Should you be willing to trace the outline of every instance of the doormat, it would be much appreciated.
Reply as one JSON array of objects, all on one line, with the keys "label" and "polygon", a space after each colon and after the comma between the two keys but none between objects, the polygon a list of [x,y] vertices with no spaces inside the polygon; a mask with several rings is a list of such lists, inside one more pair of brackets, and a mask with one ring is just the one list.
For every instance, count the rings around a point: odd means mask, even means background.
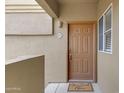
[{"label": "doormat", "polygon": [[93,88],[91,83],[70,83],[68,89],[68,91],[73,92],[93,92]]}]

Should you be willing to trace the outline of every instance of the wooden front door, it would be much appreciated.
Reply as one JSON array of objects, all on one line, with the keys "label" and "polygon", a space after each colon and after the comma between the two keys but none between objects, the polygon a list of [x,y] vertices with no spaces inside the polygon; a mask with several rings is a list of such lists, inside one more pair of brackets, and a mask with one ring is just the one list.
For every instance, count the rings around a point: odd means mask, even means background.
[{"label": "wooden front door", "polygon": [[72,79],[73,81],[78,80],[85,80],[96,81],[96,30],[95,26],[97,26],[93,23],[71,23],[73,24],[69,24],[69,50],[68,48],[69,54],[69,58],[68,56],[69,64],[68,62],[69,66],[69,78],[70,82]]}]

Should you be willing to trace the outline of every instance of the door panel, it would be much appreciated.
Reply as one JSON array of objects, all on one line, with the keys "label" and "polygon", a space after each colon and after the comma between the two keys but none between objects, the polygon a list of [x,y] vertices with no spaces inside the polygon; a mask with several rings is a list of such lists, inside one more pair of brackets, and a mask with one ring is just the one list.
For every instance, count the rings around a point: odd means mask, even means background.
[{"label": "door panel", "polygon": [[93,50],[94,44],[95,46],[94,42],[95,44],[94,38],[95,38],[93,33],[95,32],[93,23],[81,23],[79,24],[69,24],[69,80],[93,80],[93,75],[94,77],[93,73],[95,73],[92,71],[95,71],[93,67],[94,66],[93,63],[93,57],[97,56],[95,54],[94,56]]}]

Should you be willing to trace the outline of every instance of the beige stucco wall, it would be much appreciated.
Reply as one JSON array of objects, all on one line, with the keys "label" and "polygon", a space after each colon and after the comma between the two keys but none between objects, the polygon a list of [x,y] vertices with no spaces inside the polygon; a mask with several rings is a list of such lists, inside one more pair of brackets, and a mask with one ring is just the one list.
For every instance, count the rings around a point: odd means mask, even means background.
[{"label": "beige stucco wall", "polygon": [[[58,20],[57,18],[54,22],[54,35],[50,36],[6,36],[6,59],[9,59],[17,57],[17,56],[35,54],[44,54],[45,56],[45,81],[46,85],[48,82],[66,82],[67,80],[67,30],[68,27],[67,22],[72,21],[85,21],[96,20],[98,15],[99,16],[100,16],[107,7],[111,1],[109,0],[99,0],[98,7],[96,3],[90,4],[84,3],[86,4],[62,4],[60,7],[60,20],[64,21],[63,28],[59,28],[58,25]],[[98,82],[103,92],[104,93],[118,93],[118,47],[118,39],[119,35],[118,30],[118,0],[113,0],[113,16],[113,37],[112,35],[113,40],[112,45],[113,43],[113,53],[111,54],[99,53],[98,51]],[[60,32],[63,34],[63,38],[59,39],[57,37],[57,33]]]},{"label": "beige stucco wall", "polygon": [[87,21],[96,20],[97,13],[96,8],[97,8],[96,3],[68,3],[70,4],[66,3],[68,4],[61,4],[60,7],[60,19],[68,22],[69,21]]},{"label": "beige stucco wall", "polygon": [[[61,28],[58,27],[58,19],[55,19],[54,22],[54,35],[50,36],[6,36],[5,40],[6,46],[6,59],[10,59],[14,58],[18,56],[26,55],[37,54],[44,54],[45,56],[45,81],[46,85],[48,82],[66,82],[67,80],[67,30],[68,32],[67,27],[68,29],[67,21],[74,21],[81,20],[85,20],[87,19],[92,20],[96,19],[96,10],[95,12],[96,6],[92,5],[91,5],[89,9],[89,5],[87,6],[79,7],[78,8],[80,11],[77,12],[79,16],[75,15],[76,10],[74,11],[69,11],[70,15],[67,12],[68,7],[66,6],[65,8],[63,7],[61,7],[62,11],[60,11],[62,15],[61,19],[64,21],[63,27]],[[57,38],[57,33],[60,32],[63,34],[63,37],[60,39]],[[87,14],[83,13],[81,13],[84,12],[87,11]],[[68,8],[72,8],[73,7],[72,5]],[[39,24],[35,23],[35,25],[39,25],[40,26]],[[85,9],[82,8],[85,7]],[[94,12],[91,11],[93,10]],[[70,20],[65,20],[68,19]],[[64,17],[66,16],[66,18]],[[21,29],[20,27],[19,29]],[[65,16],[64,15],[65,13]],[[47,28],[47,25],[46,26]]]},{"label": "beige stucco wall", "polygon": [[[58,22],[56,19],[54,22],[54,35],[50,36],[6,36],[5,41],[6,45],[6,60],[16,58],[14,57],[26,55],[44,54],[45,56],[45,77],[46,85],[49,82],[64,82],[66,81],[67,73],[66,63],[67,55],[66,57],[67,49],[67,25],[65,24],[64,23],[63,28],[58,28]],[[59,39],[57,37],[57,33],[60,32],[63,34],[63,38]],[[19,29],[21,29],[20,27]],[[36,23],[35,24],[36,26]],[[47,25],[46,26],[47,28]]]},{"label": "beige stucco wall", "polygon": [[55,15],[59,16],[59,5],[57,1],[55,0],[46,0],[46,2],[51,6],[49,7],[53,9],[52,10],[57,14]]},{"label": "beige stucco wall", "polygon": [[55,0],[36,0],[37,3],[41,6],[42,6],[43,9],[46,10],[47,13],[51,16],[57,18],[59,15],[59,5],[57,1]]},{"label": "beige stucco wall", "polygon": [[5,78],[6,82],[5,83],[6,93],[44,93],[44,56],[36,56],[30,57],[24,56],[19,58],[18,58],[7,61],[6,60],[5,73]]},{"label": "beige stucco wall", "polygon": [[111,2],[113,3],[113,23],[112,38],[112,54],[110,54],[102,53],[98,52],[98,83],[100,87],[103,92],[104,93],[119,93],[119,87],[118,89],[119,85],[119,9],[118,11],[119,7],[119,0],[99,0],[98,7],[98,17],[100,16]]}]

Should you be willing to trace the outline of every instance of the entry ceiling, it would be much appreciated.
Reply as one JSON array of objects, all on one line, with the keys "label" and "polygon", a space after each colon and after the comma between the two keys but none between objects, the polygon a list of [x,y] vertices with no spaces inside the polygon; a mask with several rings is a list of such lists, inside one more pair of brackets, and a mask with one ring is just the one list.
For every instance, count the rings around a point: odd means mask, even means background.
[{"label": "entry ceiling", "polygon": [[57,0],[60,4],[65,3],[95,3],[99,0]]}]

